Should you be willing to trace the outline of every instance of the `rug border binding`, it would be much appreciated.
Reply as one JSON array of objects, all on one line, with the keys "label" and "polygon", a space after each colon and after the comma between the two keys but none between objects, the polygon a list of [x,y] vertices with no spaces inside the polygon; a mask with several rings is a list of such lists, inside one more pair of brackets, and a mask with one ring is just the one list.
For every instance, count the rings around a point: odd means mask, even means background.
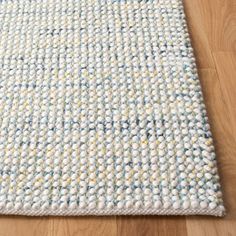
[{"label": "rug border binding", "polygon": [[59,216],[63,216],[67,215],[74,216],[92,215],[97,216],[120,215],[208,215],[221,217],[225,215],[224,207],[220,206],[214,209],[199,209],[195,208],[183,209],[175,209],[171,208],[167,209],[157,209],[153,208],[141,209],[132,209],[134,208],[127,209],[121,208],[123,209],[116,209],[118,208],[110,209],[69,209],[71,208],[63,209],[44,209],[46,210],[38,209],[1,209],[0,214],[24,215],[33,216],[45,216],[50,215],[54,216],[58,215]]}]

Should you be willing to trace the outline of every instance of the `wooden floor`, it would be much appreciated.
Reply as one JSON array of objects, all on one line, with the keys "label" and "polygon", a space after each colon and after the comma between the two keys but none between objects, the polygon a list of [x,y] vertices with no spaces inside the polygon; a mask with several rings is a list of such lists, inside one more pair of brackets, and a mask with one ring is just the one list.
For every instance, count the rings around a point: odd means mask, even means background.
[{"label": "wooden floor", "polygon": [[168,235],[173,236],[195,236],[236,235],[236,0],[184,0],[190,33],[195,51],[199,72],[214,138],[218,160],[220,174],[222,182],[225,202],[227,209],[227,215],[225,218],[203,217],[198,216],[194,217],[148,217],[150,216],[126,217],[28,217],[4,216],[0,216],[0,236],[84,236],[88,235],[95,236],[99,235],[104,236],[140,236],[138,235],[148,236],[157,235],[164,236]]}]

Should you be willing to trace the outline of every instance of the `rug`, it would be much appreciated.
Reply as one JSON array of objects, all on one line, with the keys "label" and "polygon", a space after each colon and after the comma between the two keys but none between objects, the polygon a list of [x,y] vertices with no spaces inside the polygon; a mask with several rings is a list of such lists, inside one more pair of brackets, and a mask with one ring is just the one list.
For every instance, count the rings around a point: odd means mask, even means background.
[{"label": "rug", "polygon": [[128,214],[181,215],[197,214],[222,216],[224,211],[213,143],[186,23],[182,0],[1,0],[0,5],[0,214],[40,215],[124,215]]}]

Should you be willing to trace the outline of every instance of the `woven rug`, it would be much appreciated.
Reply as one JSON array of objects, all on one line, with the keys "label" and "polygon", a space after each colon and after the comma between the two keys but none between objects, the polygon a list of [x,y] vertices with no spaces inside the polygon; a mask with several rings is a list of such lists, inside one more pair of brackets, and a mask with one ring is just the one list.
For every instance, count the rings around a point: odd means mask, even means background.
[{"label": "woven rug", "polygon": [[186,25],[182,1],[178,0],[1,0],[0,4],[0,214],[46,215],[86,215],[147,214],[167,215],[200,214],[222,216],[224,212],[214,149],[191,45]]}]

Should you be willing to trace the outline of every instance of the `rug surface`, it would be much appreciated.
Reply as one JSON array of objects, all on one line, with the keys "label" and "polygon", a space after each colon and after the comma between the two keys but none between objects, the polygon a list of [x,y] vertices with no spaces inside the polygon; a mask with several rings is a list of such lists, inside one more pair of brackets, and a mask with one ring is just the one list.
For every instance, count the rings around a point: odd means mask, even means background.
[{"label": "rug surface", "polygon": [[182,1],[177,0],[12,0],[1,0],[0,5],[0,214],[50,215],[80,215],[145,214],[203,214],[222,216],[224,212],[214,149],[191,45],[186,25]]}]

